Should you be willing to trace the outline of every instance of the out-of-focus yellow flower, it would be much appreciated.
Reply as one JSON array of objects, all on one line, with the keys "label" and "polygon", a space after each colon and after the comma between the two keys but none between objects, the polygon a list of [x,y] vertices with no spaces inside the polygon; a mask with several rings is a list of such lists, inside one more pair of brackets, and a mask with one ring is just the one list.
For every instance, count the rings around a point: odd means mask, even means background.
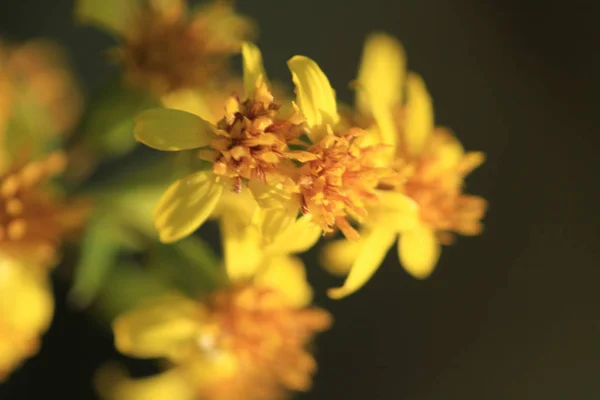
[{"label": "out-of-focus yellow flower", "polygon": [[[459,141],[447,129],[434,127],[433,109],[430,97],[421,78],[411,73],[406,79],[404,51],[395,38],[382,34],[376,34],[367,39],[358,80],[357,108],[362,117],[376,121],[375,141],[389,145],[391,150],[385,160],[386,164],[395,169],[402,180],[380,182],[381,203],[372,205],[359,243],[340,241],[330,244],[325,251],[324,263],[337,272],[350,272],[343,287],[330,290],[329,295],[338,299],[359,289],[375,272],[399,234],[398,247],[399,258],[406,271],[417,278],[424,278],[430,275],[436,264],[440,253],[440,243],[449,244],[452,240],[452,232],[467,235],[477,235],[482,231],[481,221],[487,204],[483,198],[463,194],[464,177],[483,162],[484,156],[478,152],[465,153]],[[402,91],[406,80],[407,100],[403,107]]]},{"label": "out-of-focus yellow flower", "polygon": [[[32,41],[19,46],[0,43],[0,91],[2,95],[0,99],[0,139],[7,144],[13,151],[16,146],[34,148],[57,135],[67,133],[77,121],[82,107],[82,100],[78,85],[66,65],[65,57],[57,46],[45,41]],[[6,164],[12,155],[10,151],[2,157],[2,164]]]},{"label": "out-of-focus yellow flower", "polygon": [[35,265],[52,266],[56,260],[57,251],[65,236],[81,226],[87,213],[88,208],[86,204],[78,202],[66,202],[53,193],[47,183],[49,179],[62,172],[66,163],[66,158],[61,152],[54,152],[40,159],[28,162],[17,162],[12,166],[0,172],[0,252],[8,254],[17,259],[29,261]]},{"label": "out-of-focus yellow flower", "polygon": [[[116,346],[122,353],[141,358],[167,358],[174,367],[161,375],[143,380],[132,380],[113,370],[105,371],[100,377],[99,387],[111,388],[103,392],[104,398],[111,400],[157,398],[158,394],[171,390],[186,398],[230,400],[239,399],[279,399],[291,391],[307,391],[317,365],[307,348],[315,334],[328,328],[331,323],[330,315],[323,310],[307,307],[311,300],[311,289],[306,281],[304,267],[300,261],[285,255],[280,247],[269,249],[258,244],[246,231],[252,227],[242,223],[243,234],[228,226],[232,221],[225,219],[223,232],[226,251],[226,268],[232,283],[228,288],[218,290],[199,302],[177,296],[165,298],[121,316],[114,323]],[[240,245],[240,254],[235,254],[227,241],[240,239],[257,244],[253,251],[263,254],[252,254],[251,246]],[[287,243],[287,253],[300,249],[301,244],[288,243],[289,237],[281,237],[280,244]],[[241,265],[246,255],[251,266]],[[312,239],[306,239],[303,246],[310,246]],[[240,210],[242,219],[248,217],[244,210]]]},{"label": "out-of-focus yellow flower", "polygon": [[46,275],[30,268],[8,255],[1,253],[0,258],[0,382],[4,379],[27,358],[35,354],[38,350],[40,343],[40,337],[49,327],[53,312],[53,301]]},{"label": "out-of-focus yellow flower", "polygon": [[249,40],[253,36],[254,26],[247,18],[235,14],[229,1],[216,1],[189,11],[186,0],[111,0],[78,0],[76,11],[77,16],[80,20],[97,24],[117,36],[122,42],[122,46],[113,53],[123,66],[126,81],[136,86],[148,89],[161,96],[183,89],[199,89],[208,84],[226,70],[228,57],[240,51],[241,40]]}]

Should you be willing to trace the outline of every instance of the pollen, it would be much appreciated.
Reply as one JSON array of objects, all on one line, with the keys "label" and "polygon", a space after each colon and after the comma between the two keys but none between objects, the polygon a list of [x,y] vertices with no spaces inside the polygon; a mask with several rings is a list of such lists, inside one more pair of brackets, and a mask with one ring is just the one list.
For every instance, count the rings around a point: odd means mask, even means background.
[{"label": "pollen", "polygon": [[331,323],[331,317],[326,311],[315,308],[298,309],[290,307],[284,295],[272,289],[251,284],[247,284],[214,293],[208,302],[209,316],[204,323],[205,329],[210,332],[211,340],[202,339],[203,347],[210,346],[212,352],[224,352],[233,356],[235,367],[227,382],[218,382],[203,389],[203,399],[277,399],[288,391],[305,391],[310,388],[312,376],[316,369],[316,362],[308,351],[307,346],[315,334],[327,329]]},{"label": "pollen", "polygon": [[267,182],[289,182],[288,172],[292,166],[290,161],[294,156],[294,152],[290,151],[288,144],[298,138],[302,133],[302,118],[297,112],[287,116],[282,113],[279,106],[265,83],[260,83],[253,97],[242,102],[238,97],[231,97],[226,104],[226,116],[217,123],[215,139],[211,143],[211,149],[200,151],[200,158],[213,162],[213,170],[216,175],[234,179],[233,190],[238,193],[241,189],[242,180],[250,180],[255,179]]},{"label": "pollen", "polygon": [[315,159],[304,163],[301,168],[299,177],[297,182],[302,200],[302,212],[306,214],[310,213],[325,232],[331,232],[338,228],[348,239],[359,240],[359,235],[348,220],[348,216],[360,221],[367,216],[366,202],[378,200],[375,191],[382,179],[388,178],[393,174],[390,169],[380,167],[380,160],[385,150],[385,145],[361,146],[360,139],[364,134],[364,130],[353,128],[341,135],[329,134],[320,141],[309,148],[308,152],[315,155]]}]

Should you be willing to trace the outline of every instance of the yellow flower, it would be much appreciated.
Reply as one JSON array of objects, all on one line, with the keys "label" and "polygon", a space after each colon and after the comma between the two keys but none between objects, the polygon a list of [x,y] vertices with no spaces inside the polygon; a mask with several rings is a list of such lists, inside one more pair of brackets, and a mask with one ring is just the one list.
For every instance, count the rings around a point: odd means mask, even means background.
[{"label": "yellow flower", "polygon": [[198,89],[206,85],[227,69],[227,59],[233,54],[239,52],[241,41],[249,39],[253,36],[254,26],[248,19],[235,14],[230,3],[226,1],[218,1],[196,8],[190,13],[185,0],[150,0],[145,2],[133,0],[78,0],[76,10],[77,17],[83,21],[98,24],[121,39],[122,45],[114,54],[123,66],[126,82],[150,90],[161,96],[183,89]]},{"label": "yellow flower", "polygon": [[[440,254],[440,243],[450,244],[453,232],[465,235],[475,235],[481,232],[482,227],[479,221],[484,215],[486,203],[482,198],[463,194],[464,177],[483,162],[483,154],[478,152],[466,153],[456,138],[447,129],[434,127],[433,109],[430,97],[420,77],[410,73],[406,78],[404,52],[401,46],[394,38],[381,34],[370,36],[366,44],[358,80],[357,109],[363,115],[377,121],[376,141],[392,146],[385,163],[395,169],[402,180],[381,181],[380,203],[372,205],[359,244],[340,241],[330,244],[325,251],[324,263],[337,272],[350,272],[343,287],[329,290],[330,297],[340,298],[357,290],[373,275],[398,236],[398,256],[405,269],[415,278],[426,278],[434,269]],[[403,106],[401,92],[406,81],[407,99]]]},{"label": "yellow flower", "polygon": [[26,260],[38,265],[51,266],[56,260],[57,250],[67,234],[80,227],[87,213],[88,206],[82,202],[64,201],[51,194],[46,181],[62,172],[66,164],[66,158],[62,153],[56,152],[50,154],[43,158],[25,163],[20,162],[0,172],[0,251],[21,260]]},{"label": "yellow flower", "polygon": [[58,46],[44,41],[32,41],[19,45],[0,43],[0,91],[2,95],[0,101],[0,138],[7,146],[0,158],[0,168],[4,167],[14,155],[11,151],[16,147],[25,147],[32,150],[41,147],[49,141],[54,140],[57,135],[66,133],[73,128],[81,112],[82,102],[80,91],[72,74],[67,68],[65,58]]},{"label": "yellow flower", "polygon": [[[318,232],[296,242],[289,240],[305,230],[291,231],[276,239],[271,248],[249,233],[253,226],[244,222],[251,217],[245,212],[257,207],[249,194],[250,207],[236,207],[222,221],[225,250],[226,269],[232,282],[230,286],[216,291],[204,299],[197,301],[176,296],[164,298],[119,317],[114,324],[116,346],[122,353],[141,358],[167,358],[174,367],[158,376],[141,381],[129,379],[117,371],[108,370],[101,374],[99,386],[108,388],[103,395],[107,400],[158,398],[158,394],[173,390],[185,398],[220,399],[278,399],[290,391],[307,391],[317,365],[307,348],[315,334],[328,328],[331,323],[330,315],[323,310],[307,307],[311,300],[311,291],[305,277],[304,267],[300,261],[285,254],[309,248]],[[231,248],[232,242],[239,243],[239,248]],[[245,257],[250,265],[242,265]]]},{"label": "yellow flower", "polygon": [[38,350],[40,343],[39,338],[49,327],[53,312],[53,299],[46,276],[5,254],[0,254],[0,382],[4,379],[27,358],[35,354]]}]

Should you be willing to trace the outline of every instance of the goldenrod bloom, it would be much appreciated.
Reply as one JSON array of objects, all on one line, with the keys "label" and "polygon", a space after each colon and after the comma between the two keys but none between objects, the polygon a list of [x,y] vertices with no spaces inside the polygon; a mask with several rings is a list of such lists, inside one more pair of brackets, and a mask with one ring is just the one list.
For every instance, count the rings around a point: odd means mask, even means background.
[{"label": "goldenrod bloom", "polygon": [[339,124],[335,94],[327,78],[314,61],[302,56],[295,56],[288,62],[296,87],[298,105],[284,111],[275,103],[266,83],[259,49],[246,43],[243,48],[246,101],[231,98],[226,105],[226,115],[215,127],[195,115],[176,110],[154,109],[143,112],[138,117],[135,132],[136,138],[151,147],[168,151],[202,148],[199,157],[212,163],[212,172],[201,171],[182,179],[171,186],[159,203],[155,217],[155,223],[163,241],[175,241],[196,229],[215,208],[225,188],[239,193],[246,183],[261,206],[277,215],[281,225],[273,224],[273,236],[296,218],[300,211],[311,216],[313,222],[328,233],[339,227],[348,237],[357,238],[358,234],[348,221],[348,216],[358,220],[366,215],[366,201],[377,199],[376,190],[380,180],[392,175],[391,169],[379,167],[384,145],[362,146],[361,139],[366,133],[358,128],[346,129]]},{"label": "goldenrod bloom", "polygon": [[152,91],[161,96],[183,89],[198,89],[208,84],[226,69],[228,57],[240,51],[240,41],[249,39],[254,29],[253,24],[247,19],[235,14],[229,2],[225,1],[217,1],[190,11],[185,0],[117,0],[108,2],[101,0],[78,0],[76,13],[81,20],[97,23],[121,39],[123,45],[113,54],[122,64],[127,82]]},{"label": "goldenrod bloom", "polygon": [[[433,109],[430,97],[421,78],[411,73],[406,78],[404,53],[401,46],[395,39],[385,35],[372,35],[366,44],[358,80],[357,109],[365,116],[378,122],[377,141],[389,145],[391,150],[385,160],[388,165],[396,170],[404,181],[381,181],[381,203],[373,204],[360,243],[333,242],[326,251],[325,263],[337,270],[351,268],[343,288],[330,290],[330,296],[338,298],[350,294],[362,286],[376,270],[400,233],[397,253],[403,266],[413,277],[422,278],[429,276],[436,264],[440,253],[440,243],[450,244],[453,232],[465,235],[478,235],[482,229],[480,221],[484,214],[487,203],[482,198],[463,194],[464,177],[483,162],[484,156],[478,152],[465,153],[460,143],[447,129],[434,127]],[[402,90],[405,79],[407,92],[406,105],[402,104]]]},{"label": "goldenrod bloom", "polygon": [[40,337],[49,327],[53,312],[53,301],[47,277],[35,270],[8,255],[1,253],[0,258],[0,382],[4,379],[27,358],[35,354],[40,346]]},{"label": "goldenrod bloom", "polygon": [[17,162],[12,166],[0,172],[0,251],[21,260],[27,260],[37,265],[51,265],[55,262],[58,248],[64,239],[65,235],[74,229],[80,227],[88,208],[85,204],[67,203],[61,200],[51,193],[47,183],[49,179],[62,172],[66,163],[65,155],[56,151],[43,158],[28,162]]},{"label": "goldenrod bloom", "polygon": [[[13,146],[21,146],[36,150],[44,143],[51,141],[59,134],[67,133],[76,123],[82,108],[81,94],[72,73],[68,70],[65,58],[57,46],[45,41],[33,41],[18,45],[0,43],[0,113],[0,140]],[[12,154],[5,154],[0,157],[0,169],[6,164]]]},{"label": "goldenrod bloom", "polygon": [[[232,282],[230,287],[218,290],[204,299],[197,301],[176,296],[166,298],[128,313],[117,319],[114,324],[116,347],[124,353],[136,357],[151,358],[164,357],[173,364],[173,368],[158,376],[141,380],[131,380],[114,371],[108,370],[101,374],[99,385],[104,388],[103,396],[108,400],[150,399],[171,391],[184,399],[279,399],[291,391],[307,391],[317,364],[306,348],[315,334],[328,328],[331,322],[329,314],[322,310],[307,307],[311,299],[311,291],[306,279],[302,263],[285,255],[280,248],[269,250],[262,246],[240,245],[241,254],[236,254],[228,244],[232,240],[247,240],[256,244],[246,230],[254,228],[242,222],[243,232],[235,231],[235,225],[227,226],[233,221],[225,219],[223,233],[226,252],[226,268]],[[275,240],[280,244],[287,243],[288,251],[302,250],[286,236]],[[244,210],[238,209],[242,219],[248,217]],[[249,266],[243,266],[242,261],[247,255]],[[312,239],[303,242],[310,247]]]}]

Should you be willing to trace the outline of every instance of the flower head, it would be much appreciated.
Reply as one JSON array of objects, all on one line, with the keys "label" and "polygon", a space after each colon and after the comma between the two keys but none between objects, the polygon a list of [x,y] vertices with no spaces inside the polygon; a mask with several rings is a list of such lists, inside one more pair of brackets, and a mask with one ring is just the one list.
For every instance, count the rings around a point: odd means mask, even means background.
[{"label": "flower head", "polygon": [[[440,243],[449,244],[453,238],[452,232],[468,235],[478,235],[482,229],[480,221],[485,212],[486,202],[480,197],[463,194],[464,177],[483,162],[484,156],[480,152],[465,153],[459,141],[447,129],[435,127],[431,99],[421,78],[413,74],[405,74],[404,52],[397,40],[386,35],[377,34],[370,37],[366,43],[358,81],[357,108],[364,121],[375,121],[378,129],[372,130],[374,141],[389,145],[389,150],[384,158],[386,165],[397,172],[396,179],[381,181],[379,188],[380,202],[368,205],[369,217],[365,222],[360,243],[333,242],[326,250],[325,263],[337,271],[350,271],[343,288],[331,289],[330,295],[337,298],[345,296],[357,290],[372,276],[398,237],[398,255],[403,266],[413,277],[426,278],[433,270],[440,255]],[[402,90],[405,83],[407,100],[403,101]]]},{"label": "flower head", "polygon": [[62,153],[52,153],[44,158],[24,163],[20,163],[6,170],[0,177],[0,251],[10,254],[14,257],[31,261],[38,265],[52,265],[56,257],[56,253],[66,234],[80,225],[88,208],[82,204],[74,204],[68,205],[50,193],[46,180],[62,172],[66,163],[66,159]]},{"label": "flower head", "polygon": [[[119,2],[115,4],[107,4],[103,1],[91,0],[80,0],[78,4],[78,18],[101,24],[105,28],[114,33],[121,39],[122,45],[114,54],[123,67],[126,81],[134,85],[149,89],[160,96],[182,89],[197,89],[202,87],[226,70],[228,58],[239,51],[241,42],[250,38],[254,30],[253,24],[247,19],[235,14],[229,2],[217,1],[189,12],[186,1],[180,0],[161,1],[157,0]],[[112,6],[114,11],[109,15],[104,9]]]}]

